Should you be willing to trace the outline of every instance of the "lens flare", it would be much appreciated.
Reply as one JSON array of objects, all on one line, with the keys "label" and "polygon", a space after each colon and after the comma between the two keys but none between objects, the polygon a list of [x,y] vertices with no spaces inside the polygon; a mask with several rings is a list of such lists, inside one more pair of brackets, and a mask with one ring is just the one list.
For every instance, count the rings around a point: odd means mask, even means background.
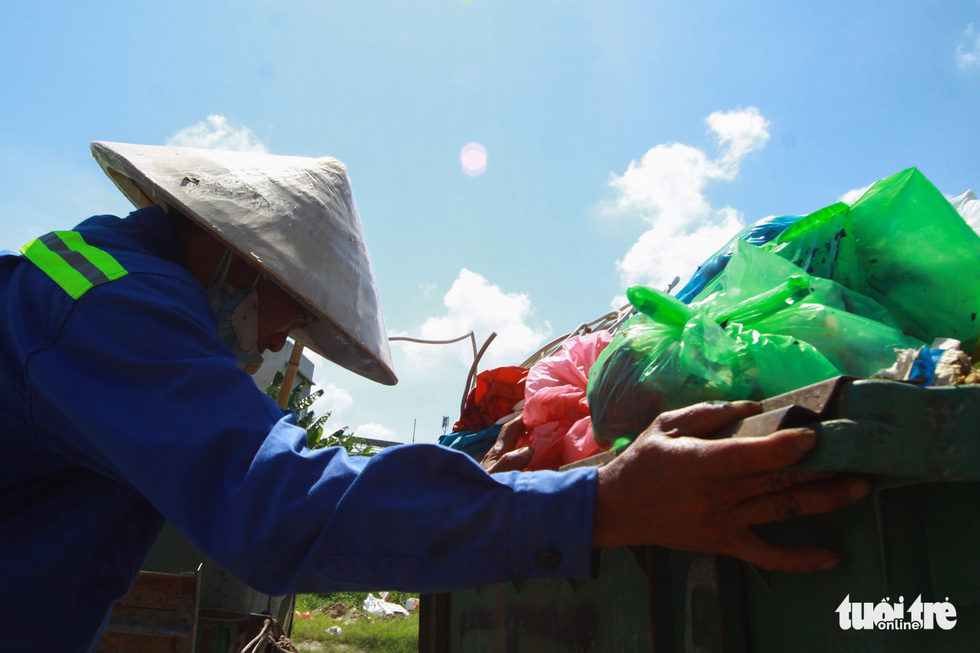
[{"label": "lens flare", "polygon": [[487,153],[485,148],[480,143],[472,142],[463,147],[461,151],[461,164],[464,172],[471,177],[479,176],[485,172],[487,163]]}]

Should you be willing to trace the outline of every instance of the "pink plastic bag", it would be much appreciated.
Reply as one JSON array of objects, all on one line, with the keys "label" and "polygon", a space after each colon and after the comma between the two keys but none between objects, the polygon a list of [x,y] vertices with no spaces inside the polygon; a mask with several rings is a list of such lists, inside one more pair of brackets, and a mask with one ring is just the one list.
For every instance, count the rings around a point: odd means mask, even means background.
[{"label": "pink plastic bag", "polygon": [[523,419],[527,431],[519,446],[532,446],[536,452],[526,470],[556,469],[562,465],[586,458],[602,451],[592,435],[591,420],[586,393],[589,371],[601,352],[613,337],[608,331],[599,331],[583,336],[573,336],[566,341],[559,352],[536,363],[530,370],[526,380]]}]

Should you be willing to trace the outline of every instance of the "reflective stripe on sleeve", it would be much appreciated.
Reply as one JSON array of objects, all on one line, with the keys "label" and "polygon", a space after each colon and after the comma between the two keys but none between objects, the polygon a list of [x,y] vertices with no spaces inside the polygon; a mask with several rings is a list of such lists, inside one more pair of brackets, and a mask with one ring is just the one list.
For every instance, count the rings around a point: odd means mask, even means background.
[{"label": "reflective stripe on sleeve", "polygon": [[32,241],[21,248],[21,252],[74,299],[78,299],[91,288],[124,276],[128,273],[110,254],[86,243],[80,233],[72,231],[60,231],[50,233]]}]

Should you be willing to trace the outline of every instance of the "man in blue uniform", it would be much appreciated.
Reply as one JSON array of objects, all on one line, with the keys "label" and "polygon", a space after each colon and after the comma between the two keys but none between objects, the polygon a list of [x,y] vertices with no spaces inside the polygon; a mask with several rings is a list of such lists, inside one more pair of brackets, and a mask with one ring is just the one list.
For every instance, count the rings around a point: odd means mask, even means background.
[{"label": "man in blue uniform", "polygon": [[[858,500],[870,488],[859,479],[777,470],[802,458],[816,440],[812,431],[791,430],[753,441],[720,441],[698,438],[759,410],[749,402],[702,405],[664,415],[617,461],[599,470],[488,474],[463,454],[433,445],[395,447],[369,459],[349,457],[340,449],[309,451],[295,420],[259,391],[243,369],[256,367],[264,350],[278,350],[290,335],[328,359],[381,383],[395,383],[377,294],[345,168],[333,160],[96,143],[92,151],[106,172],[139,209],[126,218],[92,217],[71,231],[53,232],[0,257],[0,624],[10,650],[87,651],[95,647],[113,602],[126,593],[166,519],[221,565],[266,594],[386,588],[434,591],[539,576],[588,577],[594,547],[646,543],[730,554],[776,570],[812,571],[836,564],[834,553],[818,549],[787,550],[759,540],[749,525],[835,509]],[[48,610],[56,608],[62,627],[52,627]],[[392,532],[412,532],[412,538],[387,538]]]}]

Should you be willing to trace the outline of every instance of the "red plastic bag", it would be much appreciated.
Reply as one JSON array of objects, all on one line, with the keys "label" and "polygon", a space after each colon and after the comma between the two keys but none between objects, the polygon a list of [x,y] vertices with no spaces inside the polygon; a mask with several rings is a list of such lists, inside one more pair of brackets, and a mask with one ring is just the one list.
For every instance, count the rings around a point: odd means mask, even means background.
[{"label": "red plastic bag", "polygon": [[523,367],[509,366],[487,370],[477,375],[475,386],[468,395],[462,415],[453,428],[453,432],[470,431],[478,432],[486,429],[493,425],[501,418],[514,412],[514,406],[524,398],[525,390],[525,380],[529,371]]},{"label": "red plastic bag", "polygon": [[527,375],[523,419],[527,432],[518,446],[533,446],[534,455],[526,470],[556,469],[561,466],[596,454],[603,451],[593,437],[588,403],[586,395],[589,371],[601,352],[613,337],[608,331],[598,331],[591,334],[569,338],[559,352],[536,363]]}]

